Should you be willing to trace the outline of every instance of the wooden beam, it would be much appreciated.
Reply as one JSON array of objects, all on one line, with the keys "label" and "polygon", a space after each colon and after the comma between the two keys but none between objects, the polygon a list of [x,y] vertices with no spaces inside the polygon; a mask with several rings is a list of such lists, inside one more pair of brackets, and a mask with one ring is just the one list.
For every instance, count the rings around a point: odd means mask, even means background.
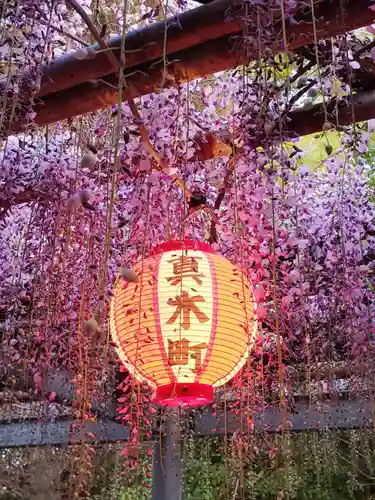
[{"label": "wooden beam", "polygon": [[[351,95],[346,99],[339,102],[335,99],[331,100],[326,103],[327,118],[334,128],[338,124],[338,131],[342,127],[348,126],[352,124],[369,120],[375,118],[375,89]],[[282,131],[284,139],[300,137],[315,133],[322,132],[324,124],[326,120],[324,108],[322,104],[317,104],[311,107],[306,107],[291,111],[288,115],[288,119],[283,127]],[[204,136],[196,140],[195,148],[202,146],[202,151],[197,150],[197,160],[204,161],[219,156],[225,156],[215,152],[214,136],[211,133],[210,142],[210,148],[204,148],[207,144]],[[337,369],[333,369],[333,374],[337,377],[347,376],[351,373],[359,372],[359,369],[354,366]],[[259,147],[265,137],[259,133],[253,140],[253,147]],[[215,210],[219,208],[225,194],[224,191],[220,197],[220,203],[215,204]],[[327,368],[325,376],[322,372],[319,376],[322,378],[329,376],[330,368]],[[275,125],[275,139],[280,139],[280,135]],[[217,144],[220,145],[221,141],[217,137]],[[317,374],[320,373],[318,369]]]},{"label": "wooden beam", "polygon": [[[335,126],[337,122],[341,126],[346,126],[356,122],[366,121],[375,117],[375,89],[373,90],[348,96],[347,100],[338,103],[334,100],[328,102],[326,107],[329,121]],[[320,103],[310,108],[306,108],[298,109],[290,113],[290,121],[287,125],[287,134],[289,137],[298,136],[302,136],[321,131],[325,120],[324,108]]]},{"label": "wooden beam", "polygon": [[[232,4],[231,0],[215,0],[208,5],[201,6],[183,13],[177,17],[173,16],[165,21],[156,22],[142,29],[129,32],[126,38],[125,45],[126,52],[125,67],[129,68],[162,58],[165,53],[167,55],[239,31],[241,27],[241,9],[237,8],[238,16],[234,16],[226,22],[226,13]],[[80,84],[86,81],[100,78],[111,73],[113,70],[105,53],[99,51],[93,59],[77,59],[76,53],[69,54],[42,69],[42,80],[41,87],[38,97],[42,97]],[[120,56],[121,36],[117,36],[107,41],[107,45],[119,61]],[[100,49],[97,43],[91,47],[96,51]],[[165,43],[165,34],[168,35]]]},{"label": "wooden beam", "polygon": [[[335,125],[337,115],[337,121],[341,127],[357,122],[364,121],[375,118],[375,88],[374,90],[353,95],[348,102],[343,101],[338,105],[336,114],[336,101],[328,102],[326,108],[328,112],[328,117],[331,123]],[[295,110],[289,113],[288,117],[290,120],[287,124],[287,130],[283,130],[284,138],[291,138],[321,132],[325,120],[324,107],[319,103],[311,108],[304,108]],[[196,137],[195,142],[196,153],[195,157],[197,161],[205,161],[220,156],[227,156],[228,152],[227,143],[222,141],[220,137],[216,137],[212,132]],[[16,197],[12,202],[7,202],[3,208],[0,200],[0,217],[17,204],[27,203],[32,199],[47,200],[40,196],[38,190],[34,192],[27,190],[27,196]],[[39,119],[46,120],[55,118],[57,120],[62,119],[63,108],[50,107],[40,108]],[[225,196],[225,189],[219,195],[218,199],[220,203],[215,204],[215,209],[219,209],[221,203]],[[258,136],[254,141],[254,147],[258,146],[264,137]],[[86,102],[88,107],[92,106],[90,99],[96,98],[89,94]],[[73,103],[77,101],[78,97],[74,97],[74,92],[71,96]],[[19,126],[12,130],[19,131]],[[281,136],[277,135],[277,139]]]},{"label": "wooden beam", "polygon": [[[173,55],[170,59],[175,61],[168,65],[168,76],[165,75],[163,63],[142,65],[125,72],[127,86],[134,98],[160,90],[160,86],[164,80],[164,89],[228,68],[228,64],[234,67],[245,61],[240,55],[231,50],[231,44],[228,37],[224,37],[219,40],[215,40]],[[86,83],[45,97],[41,100],[37,100],[34,109],[36,113],[35,123],[41,126],[107,107],[116,104],[118,100],[117,79],[115,75],[109,75],[96,85]],[[13,121],[10,128],[10,132],[18,132],[22,130],[23,120],[22,115],[19,121]]]},{"label": "wooden beam", "polygon": [[[140,51],[138,55],[127,59],[128,74],[127,83],[135,97],[161,90],[162,81],[165,88],[246,63],[248,57],[254,57],[258,54],[247,53],[245,58],[243,54],[234,52],[231,35],[240,30],[240,18],[224,23],[225,13],[229,5],[226,0],[216,0],[209,4],[190,11],[187,25],[189,32],[182,31],[177,24],[168,31],[168,78],[164,78],[164,66],[160,60],[160,45],[161,27],[157,23],[142,31],[133,34],[128,46]],[[92,60],[78,60],[71,56],[67,56],[43,71],[48,79],[35,102],[36,124],[43,125],[105,107],[117,103],[117,77],[113,75],[105,76],[109,70],[100,53]],[[316,3],[315,12],[317,36],[321,38],[332,36],[369,24],[375,17],[375,13],[369,9],[367,0],[349,0],[343,11],[341,0],[324,1]],[[296,24],[286,24],[286,35],[289,50],[294,50],[305,45],[311,44],[314,40],[311,12],[299,11],[295,16]],[[282,50],[282,29],[279,12],[275,12],[274,32],[281,34],[274,39],[269,48],[275,52]],[[255,35],[257,28],[257,11],[254,7],[250,14],[254,19],[250,21],[247,30],[247,36]],[[20,131],[24,118],[21,113],[16,121],[4,129],[3,134]],[[76,84],[85,80],[91,80],[103,75],[105,81]],[[157,58],[152,63],[138,64],[149,58]],[[114,50],[119,41],[115,39],[109,42]],[[205,9],[205,18],[200,18],[201,9]],[[154,41],[149,30],[153,30]],[[65,89],[56,93],[55,89]]]},{"label": "wooden beam", "polygon": [[[311,404],[305,403],[297,403],[293,411],[288,411],[286,416],[291,432],[345,429],[358,429],[373,426],[371,407],[369,400],[360,400],[354,401],[340,400],[336,401]],[[261,411],[257,411],[250,422],[244,418],[241,426],[240,417],[233,412],[226,412],[220,407],[214,411],[210,408],[194,410],[193,421],[193,430],[196,437],[210,437],[230,435],[242,428],[245,433],[250,432],[252,428],[257,432],[280,432],[282,420],[278,406],[273,406]],[[69,421],[51,422],[27,422],[13,423],[0,425],[0,448],[75,444],[81,442],[81,428],[77,421]],[[109,442],[126,441],[128,437],[128,429],[122,425],[107,420],[94,423],[88,422],[85,427],[86,440],[97,444]],[[166,429],[159,429],[154,431],[157,439]],[[87,433],[95,434],[95,439],[88,437]]]},{"label": "wooden beam", "polygon": [[[353,401],[341,400],[333,402],[320,402],[310,405],[306,403],[296,403],[294,411],[288,411],[286,415],[288,426],[292,432],[343,429],[357,429],[372,426],[373,420],[370,402],[366,400]],[[253,423],[255,431],[274,432],[280,431],[282,420],[280,412],[277,406],[273,406],[261,411],[257,411],[248,422],[244,417],[241,426],[240,417],[233,412],[225,411],[221,408],[215,410],[205,409],[194,418],[194,432],[197,437],[229,435],[242,428],[245,433],[251,431]]]},{"label": "wooden beam", "polygon": [[[76,444],[81,443],[82,437],[82,428],[78,421],[68,421],[49,422],[39,423],[35,422],[15,423],[0,425],[0,448],[61,445]],[[84,432],[85,442],[101,443],[121,441],[127,441],[129,434],[128,430],[125,426],[109,421],[103,421],[101,422],[86,422]],[[95,438],[90,437],[89,433],[95,434]]]},{"label": "wooden beam", "polygon": [[[124,67],[129,68],[162,58],[164,54],[168,55],[216,39],[239,32],[243,25],[244,13],[240,5],[234,6],[232,0],[215,0],[207,4],[167,20],[154,23],[143,29],[131,32],[127,36],[125,44],[127,52]],[[105,53],[99,52],[94,59],[77,59],[74,53],[63,57],[52,64],[43,68],[41,89],[37,97],[42,97],[80,84],[89,80],[100,78],[113,72]],[[348,0],[344,8],[340,0],[315,0],[315,11],[317,35],[319,39],[345,32],[369,24],[375,17],[374,12],[369,9],[367,0]],[[312,16],[310,10],[306,8],[295,13],[296,24],[286,23],[286,35],[289,49],[293,50],[314,41]],[[282,48],[283,38],[283,30],[281,22],[281,12],[277,10],[273,13],[274,23],[274,32],[278,33],[273,42],[271,48],[275,53]],[[258,28],[258,9],[253,7],[247,14],[246,31],[247,37],[256,36]],[[121,35],[108,41],[108,45],[119,60],[121,44]],[[252,55],[257,55],[257,47]],[[164,38],[167,30],[166,45]],[[98,44],[93,49],[99,50]]]}]

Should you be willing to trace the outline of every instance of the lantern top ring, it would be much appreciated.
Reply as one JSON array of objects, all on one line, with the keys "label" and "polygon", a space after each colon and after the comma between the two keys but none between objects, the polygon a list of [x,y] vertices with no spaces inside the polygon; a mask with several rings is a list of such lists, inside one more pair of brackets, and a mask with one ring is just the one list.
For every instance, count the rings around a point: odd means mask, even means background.
[{"label": "lantern top ring", "polygon": [[215,253],[211,247],[211,246],[206,243],[194,240],[169,240],[171,241],[164,242],[154,248],[154,253],[157,254],[177,250],[194,250],[212,254]]}]

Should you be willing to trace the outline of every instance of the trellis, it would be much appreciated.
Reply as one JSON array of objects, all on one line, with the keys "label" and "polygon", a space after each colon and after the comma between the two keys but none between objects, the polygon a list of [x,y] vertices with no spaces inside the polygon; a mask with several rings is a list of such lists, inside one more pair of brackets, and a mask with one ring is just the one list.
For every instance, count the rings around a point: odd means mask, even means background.
[{"label": "trellis", "polygon": [[[224,407],[215,410],[215,414],[212,409],[197,410],[194,415],[185,414],[184,422],[189,420],[191,430],[196,438],[228,436],[241,429],[245,432],[281,432],[289,429],[293,432],[367,428],[373,427],[373,406],[369,399],[351,400],[340,398],[335,401],[321,401],[311,405],[307,401],[297,403],[294,408],[284,415],[276,404],[257,413],[251,423],[243,417],[237,417]],[[82,425],[73,420],[59,420],[55,422],[39,422],[35,421],[15,422],[0,425],[0,448],[73,445],[82,443],[82,429],[85,434],[85,441],[97,444],[126,441],[129,435],[126,427],[114,421],[115,411],[104,419]],[[178,500],[182,499],[183,475],[180,422],[176,420],[176,413],[171,413],[165,421],[154,427],[153,434],[154,441],[152,495],[153,500]],[[92,433],[96,436],[93,442]]]},{"label": "trellis", "polygon": [[[206,5],[193,9],[167,21],[168,37],[164,54],[169,58],[168,73],[170,77],[164,83],[164,89],[197,78],[233,68],[241,64],[247,64],[251,59],[251,55],[233,49],[233,37],[241,31],[243,12],[241,6],[234,6],[230,0],[215,0]],[[118,80],[105,53],[99,52],[94,59],[80,60],[70,54],[43,68],[41,87],[37,94],[34,109],[36,113],[35,123],[41,126],[116,104],[118,100],[117,86]],[[164,52],[164,35],[167,23],[157,22],[146,28],[129,33],[126,38],[125,76],[127,85],[133,97],[138,97],[158,90],[158,86],[163,79],[163,66],[160,62]],[[367,0],[348,0],[344,10],[339,0],[322,0],[316,2],[315,12],[317,36],[321,39],[338,35],[368,25],[375,19],[375,12],[370,10]],[[295,51],[313,44],[313,33],[311,13],[297,11],[295,15],[296,24],[286,26],[288,50]],[[307,111],[297,110],[290,112],[288,131],[301,135],[321,130],[322,120],[322,109],[319,105]],[[358,74],[365,90],[355,98],[354,107],[356,120],[360,121],[374,117],[374,94],[368,84],[368,75]],[[114,37],[107,44],[118,61],[121,37]],[[350,123],[352,115],[345,107],[340,111],[339,122],[343,125]],[[22,115],[19,120],[13,122],[4,131],[18,131],[23,127]],[[32,93],[27,84],[28,78],[25,74],[21,96],[25,99]],[[275,12],[275,32],[281,32],[281,12]],[[275,53],[280,50],[280,40],[275,40],[274,46],[269,47]],[[93,45],[94,50],[99,50],[99,45]],[[359,51],[358,58],[363,52],[363,46]],[[256,18],[254,13],[254,30],[256,25]],[[251,26],[246,33],[251,34]]]},{"label": "trellis", "polygon": [[[174,86],[200,77],[248,64],[252,55],[233,48],[233,37],[241,32],[243,12],[240,5],[236,6],[231,0],[215,0],[180,15],[165,22],[158,22],[141,30],[129,33],[126,39],[125,79],[133,98],[157,91],[159,83],[164,80],[164,88]],[[106,54],[100,51],[94,58],[82,60],[72,55],[68,55],[43,68],[41,88],[36,96],[34,110],[36,114],[35,123],[42,126],[116,104],[118,100],[117,86],[118,78]],[[224,408],[218,409],[214,415],[211,409],[196,413],[191,421],[196,437],[214,436],[230,434],[241,427],[251,430],[261,429],[267,432],[279,432],[285,425],[293,431],[360,428],[373,425],[374,408],[371,399],[353,400],[338,397],[335,401],[319,402],[313,405],[305,401],[299,402],[283,416],[277,406],[268,408],[256,415],[250,429],[248,421],[242,423]],[[154,429],[155,448],[154,459],[153,500],[179,500],[182,493],[182,475],[181,462],[175,455],[180,436],[173,426],[175,422],[171,416],[165,428],[163,424]],[[67,420],[45,423],[31,422],[12,422],[0,425],[0,447],[57,445],[81,442],[80,426],[72,433],[73,420]],[[340,0],[316,1],[315,11],[317,34],[320,39],[335,36],[372,23],[375,18],[375,12],[368,8],[368,0],[348,0],[343,10]],[[338,123],[343,126],[362,121],[375,117],[375,66],[368,60],[365,69],[356,70],[353,85],[355,92],[349,105],[332,100],[325,106],[329,114],[335,110]],[[286,116],[287,129],[283,131],[286,136],[305,135],[321,130],[325,119],[322,104],[306,109],[292,109]],[[289,51],[305,50],[314,42],[311,13],[299,9],[295,14],[296,24],[286,26],[286,35]],[[106,418],[96,423],[85,424],[85,432],[97,434],[96,442],[125,441],[128,437],[128,429],[114,422],[115,412],[109,411]],[[10,123],[5,123],[2,132],[3,136],[22,131],[26,121],[21,111]],[[26,74],[21,89],[21,101],[27,102],[32,94]],[[106,43],[118,61],[121,37],[116,37]],[[205,138],[197,146],[196,157],[200,160],[210,159],[214,153],[209,149],[200,150]],[[163,78],[164,67],[160,61],[164,54],[169,58],[168,79]],[[275,11],[275,32],[281,31],[281,13]],[[26,203],[29,199],[30,193],[23,193],[14,203]],[[269,48],[275,53],[280,50],[279,39]],[[356,56],[360,60],[366,48],[359,47]],[[163,43],[166,28],[168,32],[166,48]],[[163,436],[161,454],[159,447],[159,435]],[[12,94],[7,88],[8,102],[11,103]],[[100,47],[96,45],[92,47],[96,52]]]}]

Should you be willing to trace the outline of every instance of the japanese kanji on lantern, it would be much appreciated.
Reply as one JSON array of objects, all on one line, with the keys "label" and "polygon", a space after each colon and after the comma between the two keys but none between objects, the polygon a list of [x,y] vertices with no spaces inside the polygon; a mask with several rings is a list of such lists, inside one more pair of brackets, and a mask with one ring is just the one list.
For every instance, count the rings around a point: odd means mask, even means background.
[{"label": "japanese kanji on lantern", "polygon": [[115,286],[110,312],[111,335],[116,343],[119,357],[137,380],[147,382],[155,391],[155,401],[163,405],[174,406],[178,405],[193,406],[208,404],[213,401],[214,388],[225,384],[239,372],[249,356],[257,330],[254,298],[251,285],[238,267],[219,255],[215,254],[209,245],[194,241],[178,241],[165,242],[156,248],[152,255],[139,262],[134,268],[139,278],[136,284],[119,279]]}]

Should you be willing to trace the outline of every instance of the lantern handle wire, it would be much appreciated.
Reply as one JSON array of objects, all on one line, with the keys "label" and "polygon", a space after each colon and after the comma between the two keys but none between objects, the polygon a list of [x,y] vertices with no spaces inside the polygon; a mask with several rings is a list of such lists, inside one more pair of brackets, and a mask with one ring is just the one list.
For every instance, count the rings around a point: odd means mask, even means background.
[{"label": "lantern handle wire", "polygon": [[[214,212],[214,209],[208,207],[204,204],[198,206],[195,210],[190,212],[182,218],[181,223],[180,230],[180,234],[184,234],[185,228],[187,223],[193,219],[194,217],[203,212],[207,214],[210,217],[211,227],[213,226],[216,228],[216,225],[218,221],[218,219]],[[208,238],[204,238],[207,240],[211,243],[210,238],[209,236]]]}]

